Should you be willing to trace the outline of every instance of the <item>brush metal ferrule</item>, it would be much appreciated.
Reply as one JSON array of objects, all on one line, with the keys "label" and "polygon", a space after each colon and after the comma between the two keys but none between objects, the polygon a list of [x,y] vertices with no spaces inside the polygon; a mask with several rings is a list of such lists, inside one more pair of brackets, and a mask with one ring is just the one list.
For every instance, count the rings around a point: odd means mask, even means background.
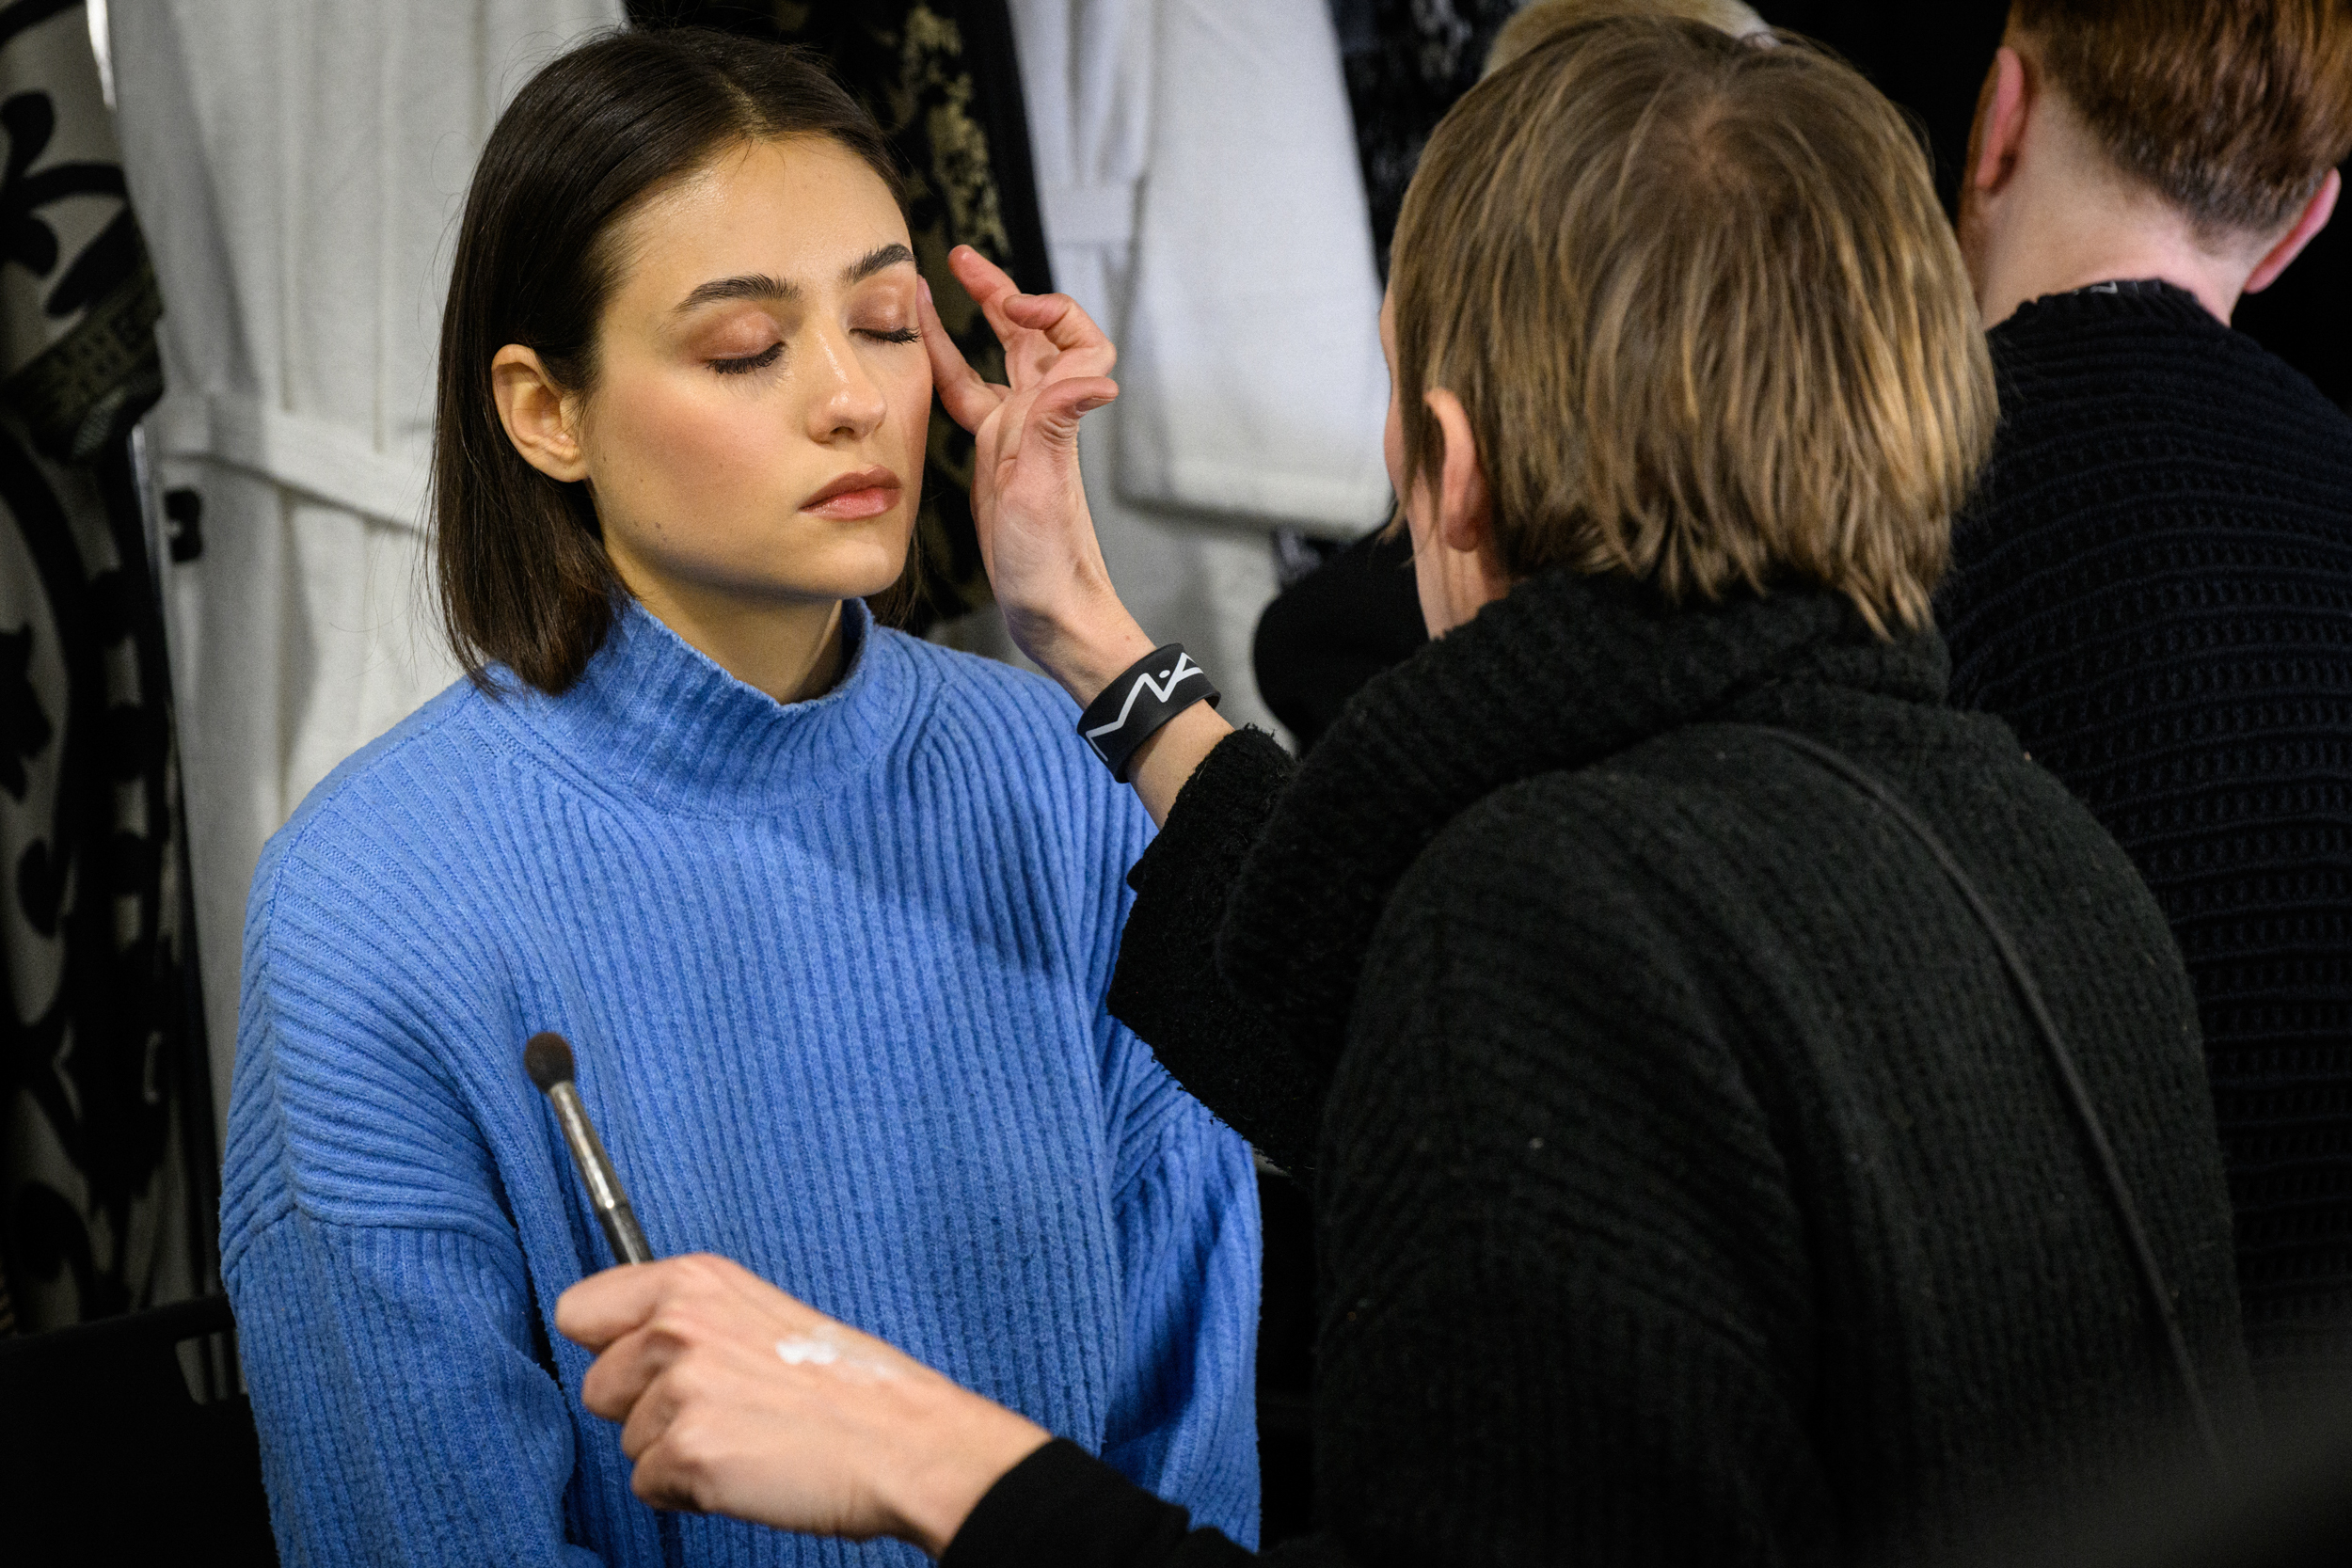
[{"label": "brush metal ferrule", "polygon": [[618,1262],[628,1264],[653,1261],[653,1257],[623,1188],[572,1081],[564,1080],[552,1085],[547,1091],[595,1211]]}]

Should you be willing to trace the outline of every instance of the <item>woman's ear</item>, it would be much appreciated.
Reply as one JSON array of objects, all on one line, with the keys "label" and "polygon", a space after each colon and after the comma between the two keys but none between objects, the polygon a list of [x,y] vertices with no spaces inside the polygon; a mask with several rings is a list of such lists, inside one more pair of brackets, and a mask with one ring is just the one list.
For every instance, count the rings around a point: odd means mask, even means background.
[{"label": "woman's ear", "polygon": [[497,351],[492,363],[493,390],[501,423],[517,451],[536,469],[563,483],[580,482],[587,477],[588,466],[577,436],[574,400],[557,385],[533,349],[510,343]]},{"label": "woman's ear", "polygon": [[1437,539],[1448,548],[1467,554],[1479,554],[1490,545],[1493,531],[1491,494],[1466,408],[1455,394],[1441,388],[1426,391],[1424,401],[1438,426],[1444,448],[1438,489]]}]

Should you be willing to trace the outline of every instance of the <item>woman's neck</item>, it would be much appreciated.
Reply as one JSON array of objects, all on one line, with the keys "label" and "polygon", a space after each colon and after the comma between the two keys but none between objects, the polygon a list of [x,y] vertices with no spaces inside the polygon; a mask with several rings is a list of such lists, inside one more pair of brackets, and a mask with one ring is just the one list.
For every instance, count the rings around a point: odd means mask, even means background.
[{"label": "woman's neck", "polygon": [[812,699],[829,692],[841,677],[845,661],[841,600],[783,601],[698,591],[676,584],[630,585],[646,610],[687,642],[736,678],[784,705]]}]

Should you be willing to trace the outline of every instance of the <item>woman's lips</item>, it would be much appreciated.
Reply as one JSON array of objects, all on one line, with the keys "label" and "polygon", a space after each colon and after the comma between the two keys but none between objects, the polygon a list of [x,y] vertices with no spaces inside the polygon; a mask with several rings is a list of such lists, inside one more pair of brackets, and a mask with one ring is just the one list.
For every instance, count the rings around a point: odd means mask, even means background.
[{"label": "woman's lips", "polygon": [[842,475],[815,493],[800,509],[806,513],[839,520],[865,520],[882,515],[898,503],[903,488],[896,474],[885,468],[876,467]]}]

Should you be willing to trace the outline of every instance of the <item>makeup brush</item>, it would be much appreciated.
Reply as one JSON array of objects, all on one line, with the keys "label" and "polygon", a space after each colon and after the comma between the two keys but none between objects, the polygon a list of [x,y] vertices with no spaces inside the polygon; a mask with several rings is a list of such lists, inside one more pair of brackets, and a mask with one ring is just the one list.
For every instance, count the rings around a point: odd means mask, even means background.
[{"label": "makeup brush", "polygon": [[649,1262],[654,1259],[617,1176],[586,1113],[575,1083],[575,1061],[571,1047],[562,1035],[544,1031],[530,1037],[523,1054],[526,1072],[552,1105],[594,1209],[618,1262],[628,1264]]}]

